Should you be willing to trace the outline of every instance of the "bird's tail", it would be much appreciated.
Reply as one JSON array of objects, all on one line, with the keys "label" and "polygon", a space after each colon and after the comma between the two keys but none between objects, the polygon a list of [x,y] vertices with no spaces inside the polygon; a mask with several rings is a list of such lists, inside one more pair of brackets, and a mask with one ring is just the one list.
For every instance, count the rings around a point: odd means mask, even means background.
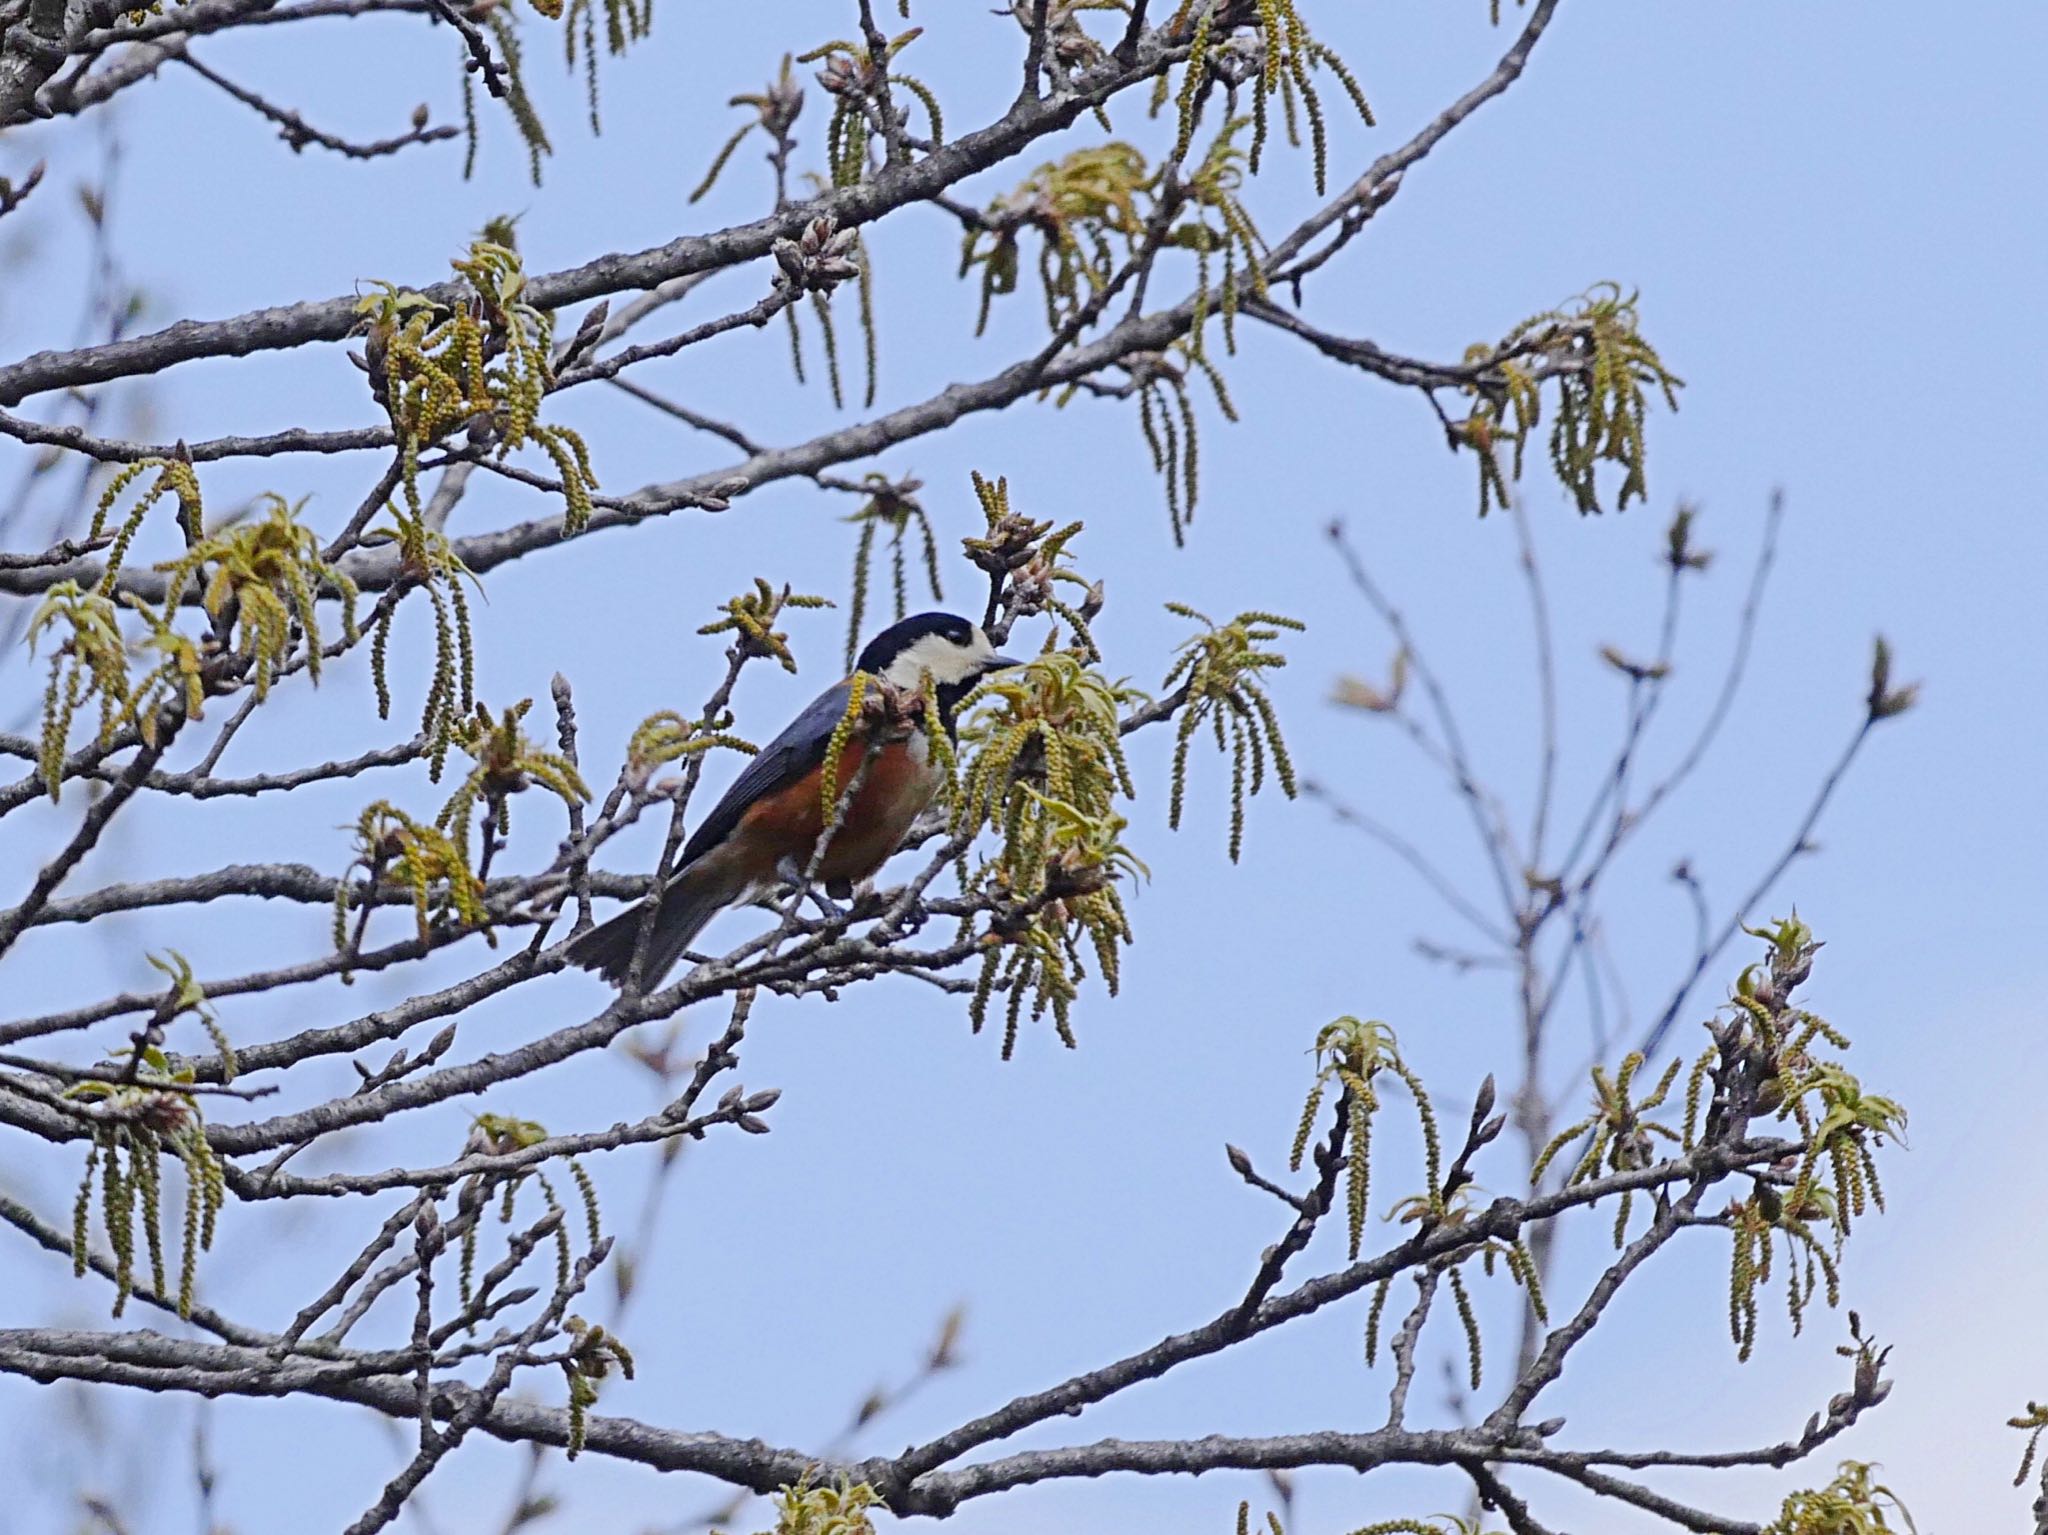
[{"label": "bird's tail", "polygon": [[[673,878],[661,895],[640,978],[643,986],[657,986],[714,914],[744,898],[749,882],[730,871],[716,855],[698,860]],[[645,902],[634,905],[575,939],[568,954],[573,964],[598,973],[615,986],[623,986],[639,937]]]}]

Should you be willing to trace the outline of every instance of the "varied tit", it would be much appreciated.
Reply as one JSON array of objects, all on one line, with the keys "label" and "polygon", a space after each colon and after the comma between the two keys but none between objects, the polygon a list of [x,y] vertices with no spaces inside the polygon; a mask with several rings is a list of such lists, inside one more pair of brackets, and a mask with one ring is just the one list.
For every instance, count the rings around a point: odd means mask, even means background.
[{"label": "varied tit", "polygon": [[[712,916],[722,909],[753,901],[809,869],[824,822],[823,766],[830,738],[849,707],[851,676],[822,693],[753,759],[684,846],[679,869],[662,892],[641,974],[643,985],[657,985]],[[897,848],[938,787],[922,716],[916,716],[904,740],[890,740],[875,753],[815,875],[834,889],[872,876]],[[955,709],[983,675],[1021,663],[997,653],[981,627],[951,613],[929,613],[901,620],[874,638],[861,653],[855,669],[907,691],[920,690],[928,674],[942,725],[952,735]],[[644,906],[637,904],[572,942],[571,961],[622,986],[638,940]],[[833,796],[835,802],[861,766],[867,749],[858,731],[842,749]]]}]

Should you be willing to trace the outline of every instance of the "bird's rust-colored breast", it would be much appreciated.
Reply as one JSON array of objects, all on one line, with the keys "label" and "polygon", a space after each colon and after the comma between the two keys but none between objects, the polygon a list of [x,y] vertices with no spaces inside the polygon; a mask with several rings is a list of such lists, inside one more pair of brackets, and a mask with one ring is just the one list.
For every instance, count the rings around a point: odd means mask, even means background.
[{"label": "bird's rust-colored breast", "polygon": [[[822,881],[861,880],[874,873],[902,841],[910,826],[932,797],[937,779],[922,755],[903,742],[890,742],[878,750],[818,871]],[[751,805],[741,819],[739,833],[769,868],[786,856],[807,867],[824,822],[823,764]],[[865,744],[854,740],[843,751],[836,780],[839,793],[852,780],[866,756]]]}]

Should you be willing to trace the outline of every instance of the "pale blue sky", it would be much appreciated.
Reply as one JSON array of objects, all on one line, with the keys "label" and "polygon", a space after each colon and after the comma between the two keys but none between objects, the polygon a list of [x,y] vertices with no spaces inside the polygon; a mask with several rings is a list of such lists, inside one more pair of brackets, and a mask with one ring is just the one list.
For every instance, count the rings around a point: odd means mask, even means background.
[{"label": "pale blue sky", "polygon": [[[1912,1149],[1886,1169],[1894,1207],[1851,1245],[1848,1293],[1894,1354],[1899,1391],[1842,1449],[1878,1461],[1934,1533],[2018,1527],[2010,1414],[2048,1389],[2048,1346],[2034,1302],[2047,1206],[2035,1110],[2043,1074],[2042,571],[2048,568],[2031,374],[2048,341],[2040,281],[2043,10],[2029,5],[1567,3],[1522,83],[1442,146],[1311,296],[1323,321],[1397,349],[1446,358],[1604,277],[1642,289],[1645,328],[1688,384],[1679,416],[1652,421],[1650,508],[1581,521],[1532,464],[1527,493],[1559,615],[1578,784],[1611,738],[1623,696],[1593,647],[1650,648],[1658,540],[1674,498],[1696,498],[1720,561],[1693,594],[1667,724],[1705,708],[1773,485],[1791,508],[1753,675],[1727,746],[1626,862],[1612,936],[1639,1013],[1666,990],[1691,933],[1669,866],[1688,854],[1720,907],[1772,852],[1856,720],[1872,633],[1884,630],[1925,702],[1878,738],[1782,892],[1828,939],[1813,1002],[1858,1041],[1852,1065],[1913,1110]],[[1165,831],[1161,740],[1143,743],[1134,842],[1150,865],[1122,1000],[1083,1000],[1078,1054],[1031,1030],[1012,1064],[926,989],[871,985],[837,1005],[762,1003],[742,1076],[786,1089],[771,1136],[691,1149],[629,1338],[644,1371],[603,1406],[666,1424],[820,1444],[876,1379],[899,1376],[948,1305],[967,1301],[966,1362],[861,1445],[886,1450],[1212,1315],[1242,1290],[1277,1215],[1223,1166],[1224,1140],[1281,1164],[1318,1024],[1343,1011],[1388,1018],[1435,1087],[1456,1098],[1506,1058],[1506,989],[1416,961],[1409,937],[1456,931],[1409,875],[1308,803],[1257,802],[1242,866],[1223,861],[1222,764],[1198,759],[1188,829]],[[1181,629],[1158,604],[1279,608],[1312,625],[1274,689],[1302,767],[1476,877],[1462,813],[1385,729],[1322,703],[1339,668],[1378,672],[1393,649],[1327,559],[1319,528],[1344,515],[1456,691],[1482,768],[1519,800],[1533,776],[1534,688],[1508,521],[1475,521],[1470,461],[1449,457],[1425,404],[1251,331],[1231,374],[1245,423],[1205,422],[1205,497],[1186,550],[1174,551],[1132,413],[1104,402],[1011,411],[882,460],[921,475],[943,538],[974,527],[968,469],[1006,472],[1024,509],[1088,520],[1077,557],[1110,586],[1103,638],[1141,683]],[[531,49],[559,150],[538,193],[501,122],[470,184],[450,144],[370,167],[287,151],[258,120],[182,71],[124,97],[115,219],[163,319],[332,294],[370,276],[425,282],[489,215],[513,209],[535,271],[758,214],[767,172],[747,149],[703,206],[682,201],[734,117],[722,102],[767,78],[782,50],[846,32],[846,4],[716,8],[665,0],[652,40],[605,72],[606,135],[593,143],[539,33]],[[651,710],[699,699],[719,663],[694,626],[756,572],[837,593],[852,551],[836,500],[778,485],[717,518],[689,514],[494,573],[479,619],[485,697],[541,695],[556,668],[573,678],[593,756]],[[1642,1278],[1556,1392],[1579,1441],[1744,1443],[1788,1435],[1841,1384],[1833,1316],[1793,1343],[1773,1302],[1759,1359],[1738,1367],[1725,1338],[1723,1248],[1702,1233]],[[1384,1413],[1384,1380],[1361,1369],[1355,1304],[1023,1441],[1362,1425]],[[350,1410],[230,1401],[217,1411],[223,1516],[240,1532],[340,1527],[403,1459],[399,1438]],[[408,23],[354,22],[215,42],[201,56],[351,135],[395,132],[416,99],[452,109],[451,40]],[[885,409],[1008,362],[1042,322],[1020,294],[977,343],[950,220],[912,209],[877,242]],[[1340,168],[1394,143],[1483,73],[1504,43],[1483,2],[1307,7],[1364,81],[1384,127],[1335,130]],[[98,940],[32,933],[10,967],[9,1015],[134,979],[143,948],[175,943],[211,972],[320,939],[322,915],[238,905],[157,913]],[[366,420],[358,376],[332,348],[182,368],[154,398],[157,437]],[[95,866],[106,877],[278,854],[338,868],[361,786],[312,802],[132,817]],[[1224,1530],[1253,1477],[1049,1487],[971,1506],[962,1530]],[[820,388],[794,393],[778,338],[745,335],[655,367],[647,381],[780,443],[836,420]],[[205,1282],[224,1310],[274,1324],[343,1261],[317,1210],[282,1225],[233,1209]],[[913,63],[964,127],[1013,91],[1012,34],[982,6],[922,2]],[[726,451],[621,397],[575,399],[609,490],[726,463]],[[716,1499],[705,1486],[590,1461],[549,1478],[589,1527],[639,1530]],[[1463,1504],[1455,1478],[1306,1477],[1296,1535]],[[235,749],[237,771],[364,739],[369,692],[357,666]],[[607,1058],[487,1105],[568,1126],[643,1113],[649,1088],[635,1067]],[[0,356],[67,341],[79,274],[74,233],[52,220],[38,289],[0,294]],[[366,464],[287,459],[208,472],[213,504],[274,487],[335,515],[362,491]],[[105,1312],[55,1261],[0,1243],[0,1318],[95,1323]],[[438,1529],[494,1530],[514,1453],[473,1444],[429,1484]],[[768,733],[838,667],[840,616],[796,622],[802,677],[751,676],[741,726]],[[469,1049],[558,1026],[597,994],[570,977],[466,1022]],[[225,1017],[238,1038],[355,1015],[398,992],[376,980]],[[0,1379],[0,1420],[30,1465],[56,1432],[50,1392]],[[87,163],[75,125],[0,144],[0,171],[48,152],[54,205]],[[56,1213],[75,1168],[13,1144],[0,1175]],[[1306,165],[1280,158],[1250,198],[1269,231],[1308,205]],[[53,1477],[31,1471],[0,1530],[67,1530]],[[534,514],[496,483],[471,491],[457,532]],[[611,1210],[632,1211],[644,1163],[624,1156],[597,1170]],[[125,1397],[102,1403],[117,1433],[191,1421]],[[57,823],[9,818],[6,867],[26,866]],[[137,1535],[191,1527],[182,1481],[155,1500]],[[690,299],[691,321],[756,296],[743,276]],[[1591,1233],[1567,1248],[1563,1292],[1600,1256]],[[450,1147],[463,1112],[413,1131],[413,1148]],[[1391,1141],[1376,1184],[1387,1199],[1410,1182]],[[1787,1483],[1759,1477],[1745,1511],[1764,1518]],[[32,677],[16,661],[0,677],[10,718]],[[1574,1529],[1648,1528],[1609,1510]]]}]

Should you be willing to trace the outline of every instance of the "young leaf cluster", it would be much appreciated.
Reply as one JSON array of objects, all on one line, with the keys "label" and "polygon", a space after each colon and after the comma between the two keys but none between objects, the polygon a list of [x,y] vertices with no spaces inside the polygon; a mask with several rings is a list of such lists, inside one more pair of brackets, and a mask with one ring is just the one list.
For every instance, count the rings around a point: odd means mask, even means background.
[{"label": "young leaf cluster", "polygon": [[[1356,78],[1334,52],[1311,36],[1293,0],[1260,0],[1250,5],[1183,0],[1161,29],[1189,46],[1176,91],[1171,71],[1159,75],[1151,110],[1156,115],[1174,99],[1178,130],[1172,151],[1154,167],[1127,142],[1090,146],[1046,166],[971,222],[962,251],[961,276],[981,267],[980,335],[994,297],[1017,289],[1024,230],[1040,234],[1038,265],[1048,323],[1056,333],[1075,325],[1157,245],[1193,252],[1197,268],[1196,310],[1189,334],[1164,352],[1122,360],[1140,407],[1141,426],[1166,492],[1175,539],[1180,542],[1199,496],[1198,428],[1187,385],[1190,372],[1206,375],[1226,419],[1236,421],[1237,412],[1205,346],[1215,259],[1221,257],[1220,299],[1226,350],[1235,352],[1235,318],[1244,290],[1264,298],[1266,246],[1240,196],[1245,176],[1259,171],[1269,131],[1269,99],[1280,96],[1289,142],[1300,145],[1300,118],[1307,117],[1319,192],[1327,179],[1327,124],[1312,73],[1331,70],[1368,126],[1374,117]],[[1052,65],[1093,62],[1102,56],[1067,6],[1050,6],[1043,17]],[[1183,170],[1214,86],[1221,85],[1225,100],[1224,124],[1193,171]],[[1026,26],[1038,24],[1020,3],[1012,10]],[[1252,110],[1240,114],[1240,91],[1249,89]],[[1248,150],[1237,142],[1246,127],[1252,131]]]},{"label": "young leaf cluster", "polygon": [[414,907],[420,943],[428,943],[436,923],[447,921],[489,930],[490,916],[483,899],[483,883],[469,865],[464,848],[441,826],[423,823],[387,801],[380,800],[365,808],[355,826],[355,854],[336,890],[333,923],[335,950],[345,955],[356,952],[375,901],[366,893],[354,938],[348,929],[348,915],[355,891],[346,875],[362,869],[372,890],[386,883],[406,890]]},{"label": "young leaf cluster", "polygon": [[630,783],[644,785],[659,767],[720,746],[747,755],[755,755],[759,747],[727,732],[733,717],[727,712],[711,718],[690,720],[673,710],[662,710],[642,721],[628,741],[626,770]]},{"label": "young leaf cluster", "polygon": [[1290,1155],[1290,1169],[1300,1170],[1326,1093],[1334,1085],[1341,1094],[1347,1145],[1346,1188],[1350,1256],[1355,1259],[1361,1250],[1369,1206],[1372,1119],[1380,1107],[1379,1077],[1383,1072],[1397,1078],[1410,1090],[1425,1143],[1427,1165],[1426,1209],[1440,1219],[1444,1214],[1440,1138],[1433,1108],[1420,1080],[1401,1058],[1395,1032],[1383,1022],[1346,1015],[1326,1024],[1318,1033],[1311,1052],[1318,1069],[1305,1102]]},{"label": "young leaf cluster", "polygon": [[169,986],[156,1011],[155,1020],[158,1029],[181,1016],[189,1014],[199,1023],[220,1057],[223,1083],[232,1083],[239,1071],[238,1057],[221,1026],[188,959],[177,950],[167,950],[163,955],[145,955],[149,965],[168,978]]},{"label": "young leaf cluster", "polygon": [[[1585,1137],[1586,1146],[1564,1181],[1571,1188],[1607,1173],[1632,1171],[1651,1165],[1656,1159],[1654,1144],[1657,1137],[1679,1145],[1681,1134],[1647,1116],[1664,1105],[1683,1062],[1674,1058],[1652,1088],[1641,1099],[1631,1100],[1636,1075],[1646,1062],[1641,1052],[1630,1052],[1611,1077],[1604,1066],[1596,1064],[1590,1072],[1595,1094],[1593,1112],[1558,1132],[1540,1152],[1530,1173],[1532,1187],[1538,1184],[1553,1159],[1567,1147]],[[1622,1191],[1612,1237],[1617,1250],[1623,1245],[1633,1202],[1633,1191]]]},{"label": "young leaf cluster", "polygon": [[46,631],[64,634],[52,651],[41,716],[38,761],[40,774],[53,802],[60,797],[63,766],[73,722],[80,709],[96,699],[99,706],[98,742],[109,745],[122,725],[132,723],[146,742],[155,742],[161,705],[174,697],[181,700],[188,715],[197,716],[205,694],[198,645],[169,624],[168,613],[157,615],[128,593],[121,600],[141,612],[151,631],[148,645],[164,652],[164,659],[138,679],[130,675],[131,650],[119,624],[120,607],[98,589],[86,590],[70,579],[52,584],[30,619],[25,637],[32,656]]},{"label": "young leaf cluster", "polygon": [[[1874,1480],[1875,1465],[1851,1460],[1841,1463],[1836,1477],[1824,1488],[1794,1493],[1785,1499],[1778,1518],[1766,1527],[1762,1535],[1900,1535],[1917,1530],[1908,1510],[1889,1487]],[[1889,1522],[1894,1515],[1903,1523]]]},{"label": "young leaf cluster", "polygon": [[814,595],[794,594],[788,585],[776,590],[766,579],[756,577],[753,591],[740,593],[721,604],[723,617],[698,628],[698,634],[708,636],[731,631],[744,654],[774,659],[788,672],[794,674],[798,669],[785,632],[773,627],[785,609],[812,610],[835,606],[831,599]]},{"label": "young leaf cluster", "polygon": [[1740,1359],[1746,1362],[1754,1350],[1759,1316],[1758,1293],[1774,1279],[1776,1245],[1782,1245],[1787,1307],[1795,1336],[1802,1331],[1806,1311],[1822,1289],[1830,1308],[1840,1303],[1839,1239],[1832,1252],[1824,1234],[1833,1223],[1837,1205],[1831,1192],[1813,1189],[1795,1200],[1760,1178],[1750,1199],[1732,1201],[1726,1213],[1732,1237],[1730,1293],[1730,1331]]},{"label": "young leaf cluster", "polygon": [[1817,1053],[1823,1045],[1846,1051],[1850,1041],[1828,1021],[1792,1002],[1793,991],[1808,978],[1820,944],[1797,915],[1746,931],[1766,941],[1765,959],[1742,970],[1729,1000],[1730,1021],[1709,1027],[1715,1039],[1695,1061],[1688,1079],[1683,1143],[1690,1148],[1701,1123],[1711,1135],[1729,1112],[1771,1116],[1795,1124],[1805,1149],[1790,1177],[1758,1176],[1750,1199],[1733,1201],[1725,1215],[1731,1232],[1730,1329],[1740,1357],[1746,1360],[1754,1348],[1758,1313],[1757,1291],[1774,1276],[1773,1247],[1784,1247],[1787,1304],[1796,1332],[1812,1299],[1824,1289],[1829,1305],[1839,1304],[1838,1264],[1855,1219],[1884,1203],[1874,1152],[1884,1143],[1902,1139],[1907,1114],[1896,1100],[1867,1092],[1841,1064]]},{"label": "young leaf cluster", "polygon": [[[991,481],[976,471],[970,476],[985,523],[983,534],[961,540],[968,561],[990,576],[992,589],[1013,619],[1052,614],[1069,626],[1073,647],[1084,660],[1099,661],[1102,655],[1089,626],[1103,603],[1103,589],[1070,566],[1070,543],[1085,527],[1079,520],[1057,527],[1050,521],[1037,520],[1012,510],[1006,477]],[[1069,603],[1059,595],[1063,585],[1082,589],[1079,604]],[[1047,650],[1057,646],[1057,630],[1047,638]]]},{"label": "young leaf cluster", "polygon": [[293,649],[293,625],[304,637],[308,673],[317,684],[321,674],[323,647],[316,604],[324,586],[340,594],[343,637],[352,643],[357,637],[356,612],[357,587],[349,576],[323,557],[318,535],[296,519],[305,501],[293,504],[270,492],[258,499],[264,514],[195,539],[180,559],[158,567],[167,572],[166,614],[177,609],[187,582],[200,578],[200,603],[221,635],[232,625],[238,652],[245,658],[258,701],[266,698],[269,684]]},{"label": "young leaf cluster", "polygon": [[1624,473],[1615,506],[1624,511],[1633,498],[1647,498],[1645,422],[1652,392],[1674,411],[1681,380],[1669,370],[1640,330],[1637,296],[1608,281],[1562,307],[1524,319],[1497,345],[1470,348],[1465,359],[1478,373],[1465,390],[1475,398],[1473,412],[1454,430],[1454,441],[1475,451],[1480,467],[1480,513],[1507,502],[1508,480],[1521,475],[1525,447],[1542,417],[1542,377],[1553,379],[1557,387],[1549,444],[1551,466],[1582,514],[1602,511],[1596,472],[1602,462],[1618,466]]},{"label": "young leaf cluster", "polygon": [[[65,1098],[93,1110],[88,1158],[73,1207],[73,1272],[82,1278],[88,1267],[90,1224],[98,1176],[97,1203],[114,1260],[116,1293],[111,1314],[120,1316],[134,1287],[138,1226],[146,1249],[154,1293],[168,1299],[162,1205],[162,1160],[167,1156],[182,1164],[186,1183],[177,1307],[180,1318],[190,1318],[198,1253],[211,1247],[226,1192],[221,1162],[206,1141],[199,1101],[187,1090],[195,1077],[189,1065],[173,1070],[167,1056],[156,1045],[146,1045],[135,1062],[114,1058],[111,1065],[134,1067],[122,1072],[123,1081],[83,1080],[66,1089]],[[182,998],[190,987],[190,970],[179,961],[171,969]]]},{"label": "young leaf cluster", "polygon": [[1120,260],[1137,249],[1150,218],[1158,181],[1140,150],[1127,143],[1114,142],[1080,148],[1060,160],[1043,165],[1014,190],[995,199],[980,220],[970,225],[963,243],[960,276],[980,268],[980,304],[976,335],[985,331],[994,298],[1016,292],[1021,271],[1023,234],[1030,231],[1039,237],[1037,269],[1049,329],[1060,331],[1094,293],[1112,281]]},{"label": "young leaf cluster", "polygon": [[1230,857],[1234,863],[1241,852],[1247,798],[1264,787],[1269,755],[1273,772],[1287,798],[1297,793],[1295,774],[1272,703],[1259,679],[1259,673],[1286,665],[1284,656],[1270,648],[1283,631],[1300,632],[1306,627],[1295,619],[1257,610],[1244,612],[1222,626],[1185,604],[1167,603],[1168,612],[1204,624],[1205,630],[1183,643],[1162,685],[1163,691],[1187,690],[1178,721],[1172,771],[1169,825],[1177,830],[1183,812],[1188,760],[1195,736],[1206,722],[1218,747],[1232,762]]},{"label": "young leaf cluster", "polygon": [[1846,1068],[1812,1053],[1819,1042],[1846,1050],[1849,1040],[1821,1017],[1784,1001],[1809,970],[1820,944],[1795,913],[1786,920],[1744,930],[1766,941],[1768,959],[1741,972],[1731,1001],[1739,1016],[1751,1023],[1758,1041],[1774,1054],[1774,1074],[1766,1081],[1759,1103],[1796,1124],[1808,1147],[1787,1201],[1795,1205],[1813,1194],[1823,1177],[1829,1181],[1837,1205],[1831,1218],[1840,1236],[1847,1236],[1854,1218],[1873,1206],[1882,1211],[1884,1198],[1873,1152],[1888,1140],[1902,1142],[1907,1113],[1896,1100],[1867,1092]]},{"label": "young leaf cluster", "polygon": [[1013,191],[998,197],[968,229],[963,243],[960,276],[980,268],[980,305],[975,334],[984,333],[994,298],[1015,292],[1021,277],[1023,235],[1038,235],[1037,273],[1049,328],[1056,332],[1078,321],[1088,303],[1117,280],[1120,264],[1142,254],[1150,240],[1196,254],[1199,281],[1191,355],[1201,357],[1214,257],[1222,257],[1222,314],[1232,351],[1242,269],[1248,291],[1264,298],[1264,242],[1240,198],[1249,156],[1235,141],[1250,120],[1228,122],[1198,166],[1184,175],[1176,158],[1152,167],[1139,149],[1122,141],[1086,146],[1040,167]]},{"label": "young leaf cluster", "polygon": [[867,1484],[842,1480],[829,1487],[814,1486],[808,1473],[802,1480],[779,1490],[775,1524],[765,1535],[875,1535],[870,1512],[883,1505],[881,1496]]},{"label": "young leaf cluster", "polygon": [[1003,1055],[1012,1054],[1027,994],[1034,1020],[1051,1011],[1059,1038],[1072,1048],[1071,1007],[1087,969],[1082,944],[1092,950],[1097,973],[1113,996],[1119,984],[1119,950],[1133,935],[1116,882],[1120,876],[1147,872],[1122,839],[1128,821],[1115,807],[1135,793],[1121,744],[1121,710],[1133,693],[1091,669],[1072,651],[1058,650],[992,677],[975,695],[980,705],[960,727],[964,764],[952,793],[952,831],[963,839],[984,825],[998,832],[1001,848],[963,881],[968,893],[997,899],[969,1016],[979,1031],[998,987],[1008,990]]},{"label": "young leaf cluster", "polygon": [[545,451],[560,476],[565,504],[564,534],[578,533],[591,514],[590,489],[597,483],[582,437],[571,428],[539,421],[540,404],[553,386],[553,315],[525,301],[526,280],[519,254],[509,245],[481,238],[451,264],[470,289],[469,297],[450,308],[381,280],[357,304],[373,394],[386,409],[400,444],[403,494],[412,517],[424,516],[418,478],[421,452],[464,428],[473,446],[488,444],[498,459],[530,443]]},{"label": "young leaf cluster", "polygon": [[497,718],[479,701],[473,715],[454,730],[454,739],[475,763],[437,817],[435,827],[451,836],[457,856],[466,867],[469,862],[469,821],[478,801],[486,806],[486,827],[497,842],[509,835],[509,798],[538,784],[572,807],[590,800],[590,793],[575,765],[563,754],[538,747],[520,727],[534,700],[528,698],[504,710]]},{"label": "young leaf cluster", "polygon": [[[581,1453],[586,1441],[588,1408],[596,1403],[599,1385],[615,1371],[630,1381],[635,1375],[635,1359],[623,1341],[601,1325],[592,1324],[579,1317],[570,1317],[564,1325],[573,1343],[562,1363],[567,1389],[569,1428],[565,1457],[573,1460]],[[593,1206],[592,1241],[597,1241]]]},{"label": "young leaf cluster", "polygon": [[[325,588],[340,596],[344,637],[354,641],[356,587],[347,575],[324,558],[314,532],[297,521],[298,508],[271,494],[259,499],[266,514],[203,533],[203,505],[192,465],[176,459],[148,459],[127,466],[111,479],[96,508],[91,536],[102,538],[121,496],[151,470],[156,474],[113,534],[104,575],[90,591],[71,579],[52,585],[30,619],[26,635],[32,654],[45,633],[62,632],[52,652],[42,714],[39,765],[53,799],[60,793],[62,762],[78,710],[96,699],[100,715],[99,741],[108,744],[122,725],[132,725],[146,743],[156,743],[163,706],[175,702],[187,717],[199,718],[208,689],[207,660],[230,649],[239,657],[260,701],[303,637],[308,671],[318,681],[324,652],[316,604]],[[174,495],[187,546],[183,556],[155,567],[166,574],[167,591],[160,609],[127,592],[115,597],[117,573],[146,512],[166,495]],[[200,604],[214,625],[211,639],[200,640],[175,626],[185,589],[196,577],[200,582]],[[121,627],[123,606],[138,615],[144,632],[133,646]],[[137,676],[132,669],[136,650],[159,657]]]},{"label": "young leaf cluster", "polygon": [[[2042,1435],[2048,1428],[2048,1405],[2029,1400],[2026,1413],[2008,1419],[2008,1426],[2028,1433],[2021,1464],[2012,1484],[2016,1487],[2024,1485],[2035,1463]],[[2044,1496],[2048,1496],[2048,1465],[2044,1465],[2042,1476],[2042,1489]]]},{"label": "young leaf cluster", "polygon": [[1866,700],[1869,721],[1873,724],[1902,715],[1916,706],[1920,688],[1917,682],[1894,686],[1892,673],[1893,655],[1888,641],[1881,635],[1874,640],[1870,687]]}]

